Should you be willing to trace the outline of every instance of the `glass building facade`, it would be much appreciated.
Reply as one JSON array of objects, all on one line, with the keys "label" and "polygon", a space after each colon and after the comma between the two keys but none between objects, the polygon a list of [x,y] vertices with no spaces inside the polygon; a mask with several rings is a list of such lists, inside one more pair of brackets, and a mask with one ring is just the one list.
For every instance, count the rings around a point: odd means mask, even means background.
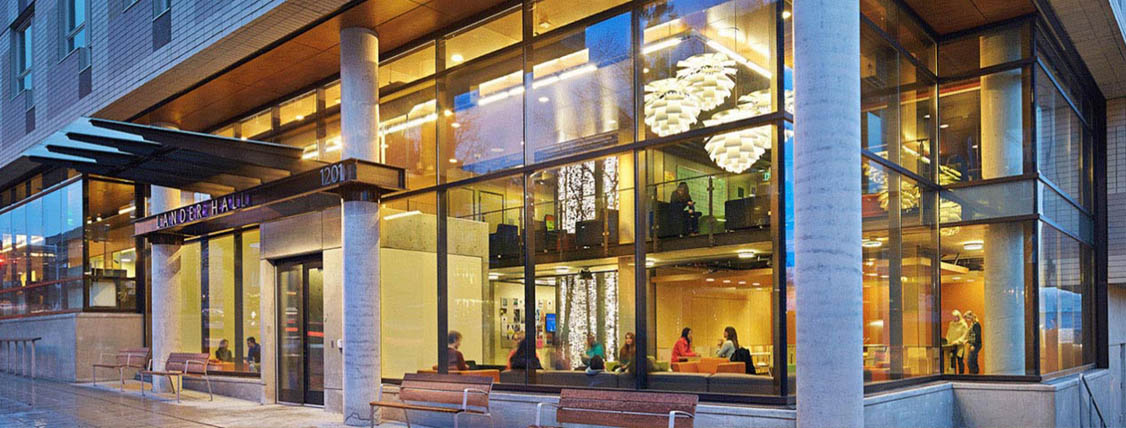
[{"label": "glass building facade", "polygon": [[[383,270],[383,376],[391,379],[420,370],[447,371],[448,337],[461,337],[457,350],[478,370],[498,370],[501,383],[687,391],[719,396],[784,396],[795,392],[794,288],[793,275],[792,155],[794,144],[790,3],[765,0],[565,3],[548,0],[531,2],[397,52],[380,65],[381,162],[406,169],[408,190],[383,200],[384,254],[415,250],[422,266],[409,272]],[[1094,202],[1095,101],[1060,56],[1060,44],[1036,16],[940,39],[895,1],[861,0],[862,188],[865,381],[874,384],[945,375],[999,375],[1033,377],[1094,363]],[[214,131],[223,135],[261,139],[304,147],[308,159],[339,160],[339,83],[330,82]],[[579,370],[597,354],[609,370],[591,377]],[[425,287],[397,286],[422,269]],[[732,362],[729,346],[746,350]]]},{"label": "glass building facade", "polygon": [[[380,148],[377,161],[405,169],[407,190],[381,200],[382,376],[392,380],[417,371],[491,371],[510,389],[573,386],[695,392],[716,400],[782,402],[796,391],[795,288],[832,285],[795,283],[793,190],[794,108],[791,3],[779,0],[541,1],[530,1],[394,51],[380,65]],[[864,376],[871,387],[948,376],[978,375],[1035,380],[1040,376],[1095,363],[1095,172],[1101,99],[1079,82],[1058,41],[1036,15],[940,38],[893,0],[862,0],[860,55],[863,251]],[[0,317],[80,310],[144,310],[145,251],[132,234],[132,220],[144,195],[132,184],[82,174],[40,178],[0,192]],[[181,351],[215,354],[226,346],[233,358],[213,361],[215,370],[254,376],[260,369],[249,355],[248,341],[273,314],[263,313],[259,245],[272,237],[252,226],[186,240],[181,250]],[[340,85],[334,77],[209,131],[215,134],[302,147],[305,159],[341,160]],[[597,356],[607,369],[594,375],[581,371]],[[445,364],[456,350],[468,361],[465,368]]]}]

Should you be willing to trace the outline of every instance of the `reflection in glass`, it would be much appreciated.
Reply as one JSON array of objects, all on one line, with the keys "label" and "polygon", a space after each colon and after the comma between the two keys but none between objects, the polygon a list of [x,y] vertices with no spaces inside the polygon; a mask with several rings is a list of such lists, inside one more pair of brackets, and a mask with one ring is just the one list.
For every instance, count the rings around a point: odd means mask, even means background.
[{"label": "reflection in glass", "polygon": [[1065,193],[1088,209],[1091,207],[1091,185],[1086,174],[1085,164],[1091,162],[1086,156],[1085,144],[1083,140],[1085,128],[1078,115],[1042,68],[1036,66],[1036,98],[1035,113],[1036,121],[1037,165],[1044,178],[1053,183]]},{"label": "reflection in glass", "polygon": [[553,36],[534,45],[532,90],[528,98],[529,145],[526,156],[528,163],[539,162],[560,156],[631,142],[633,126],[632,77],[633,65],[630,59],[629,31],[631,19],[627,13],[570,33]]},{"label": "reflection in glass", "polygon": [[431,42],[421,47],[381,64],[378,72],[380,93],[389,93],[397,90],[404,85],[414,82],[435,73],[435,45]]},{"label": "reflection in glass", "polygon": [[407,189],[413,189],[430,186],[437,184],[437,173],[435,163],[437,107],[435,87],[432,80],[392,94],[380,100],[381,132],[380,160],[383,163],[404,168],[407,174]]},{"label": "reflection in glass", "polygon": [[442,79],[443,92],[439,92],[438,136],[440,147],[439,163],[443,172],[441,181],[449,182],[521,165],[523,157],[523,127],[519,121],[523,116],[523,80],[521,76],[522,63],[519,48],[503,54],[469,64],[450,73]]},{"label": "reflection in glass", "polygon": [[519,42],[523,39],[522,14],[520,10],[514,10],[490,19],[479,25],[457,33],[443,40],[445,55],[444,62],[447,69]]},{"label": "reflection in glass", "polygon": [[670,0],[654,3],[643,10],[643,76],[645,88],[643,135],[647,137],[673,135],[687,130],[769,113],[776,109],[772,92],[776,56],[773,51],[775,36],[775,7],[773,2],[738,0],[702,4],[685,0]]},{"label": "reflection in glass", "polygon": [[1028,147],[1025,114],[1028,103],[1027,79],[1024,78],[1022,70],[1016,69],[956,82],[946,83],[940,89],[940,160],[939,183],[944,185],[962,182],[992,179],[1023,174],[1026,158],[1032,154]]},{"label": "reflection in glass", "polygon": [[1044,374],[1079,366],[1093,361],[1094,352],[1093,330],[1090,321],[1094,297],[1090,291],[1093,284],[1093,250],[1050,226],[1040,222],[1040,246],[1038,263],[1039,297],[1040,371]]}]

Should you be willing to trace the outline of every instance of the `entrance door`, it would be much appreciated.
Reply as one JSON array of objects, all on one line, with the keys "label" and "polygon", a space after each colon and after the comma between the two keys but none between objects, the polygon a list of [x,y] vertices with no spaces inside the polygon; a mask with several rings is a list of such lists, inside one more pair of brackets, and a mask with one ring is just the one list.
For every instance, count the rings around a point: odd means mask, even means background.
[{"label": "entrance door", "polygon": [[279,360],[278,371],[279,401],[323,405],[324,351],[323,275],[321,259],[315,258],[278,264],[278,290]]}]

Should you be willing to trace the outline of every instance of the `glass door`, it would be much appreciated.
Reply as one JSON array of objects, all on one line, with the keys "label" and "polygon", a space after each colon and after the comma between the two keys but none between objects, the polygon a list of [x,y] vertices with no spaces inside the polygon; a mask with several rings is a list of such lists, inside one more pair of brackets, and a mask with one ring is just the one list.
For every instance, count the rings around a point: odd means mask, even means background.
[{"label": "glass door", "polygon": [[323,272],[320,259],[282,263],[278,265],[279,339],[279,363],[278,367],[279,401],[296,403],[323,404],[324,349]]}]

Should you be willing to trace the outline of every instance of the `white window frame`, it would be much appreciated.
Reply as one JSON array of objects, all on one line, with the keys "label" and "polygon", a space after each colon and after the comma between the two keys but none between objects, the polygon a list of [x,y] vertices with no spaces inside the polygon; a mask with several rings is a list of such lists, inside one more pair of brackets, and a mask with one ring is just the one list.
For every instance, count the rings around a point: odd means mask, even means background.
[{"label": "white window frame", "polygon": [[[89,3],[85,0],[64,0],[66,3],[64,7],[64,33],[66,50],[64,57],[75,51],[89,46],[89,35],[88,31],[82,34],[83,40],[80,46],[76,41],[78,35],[88,28],[89,16]],[[83,4],[85,10],[82,22],[74,22],[74,12],[80,2]]]},{"label": "white window frame", "polygon": [[153,18],[154,20],[170,10],[172,1],[170,0],[153,0]]},{"label": "white window frame", "polygon": [[15,66],[13,69],[16,89],[15,94],[19,94],[27,90],[31,90],[34,86],[30,79],[33,68],[33,51],[34,41],[32,20],[28,19],[26,23],[19,27],[15,36]]}]

